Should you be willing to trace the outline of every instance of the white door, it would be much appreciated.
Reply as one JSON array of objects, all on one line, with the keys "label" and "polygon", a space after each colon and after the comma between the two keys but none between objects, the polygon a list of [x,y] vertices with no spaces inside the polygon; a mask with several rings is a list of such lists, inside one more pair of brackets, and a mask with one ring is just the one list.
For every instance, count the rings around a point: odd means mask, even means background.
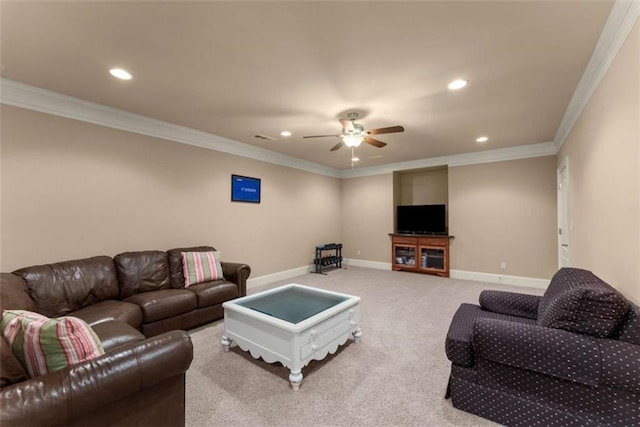
[{"label": "white door", "polygon": [[557,173],[558,205],[558,264],[559,268],[570,266],[570,228],[569,205],[569,181],[568,158],[564,157],[559,165]]}]

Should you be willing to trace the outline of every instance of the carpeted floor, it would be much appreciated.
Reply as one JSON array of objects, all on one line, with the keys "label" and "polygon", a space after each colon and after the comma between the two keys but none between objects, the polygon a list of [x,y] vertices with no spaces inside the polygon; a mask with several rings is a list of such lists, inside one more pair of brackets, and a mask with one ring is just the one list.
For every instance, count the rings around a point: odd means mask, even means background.
[{"label": "carpeted floor", "polygon": [[445,337],[452,316],[462,302],[476,303],[482,289],[500,289],[541,295],[541,290],[443,278],[417,274],[351,267],[331,271],[326,275],[308,274],[260,288],[250,290],[249,294],[288,283],[297,283],[360,296],[362,341],[357,344],[350,340],[334,354],[321,361],[313,361],[303,369],[304,379],[299,391],[292,391],[288,378],[289,371],[280,364],[269,364],[255,359],[235,346],[225,354],[220,343],[223,327],[222,320],[191,332],[194,348],[194,360],[187,374],[186,411],[186,426],[487,426],[496,424],[454,408],[444,397],[450,365],[444,350]]}]

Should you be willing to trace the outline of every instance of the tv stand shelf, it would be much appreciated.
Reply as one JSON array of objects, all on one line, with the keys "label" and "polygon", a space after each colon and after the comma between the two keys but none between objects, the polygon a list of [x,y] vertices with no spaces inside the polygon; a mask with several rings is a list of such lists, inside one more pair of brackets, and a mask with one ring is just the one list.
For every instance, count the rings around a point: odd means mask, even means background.
[{"label": "tv stand shelf", "polygon": [[449,277],[449,240],[454,236],[444,235],[395,234],[389,234],[392,239],[392,270],[397,271],[405,271],[429,274],[433,274],[444,277]]}]

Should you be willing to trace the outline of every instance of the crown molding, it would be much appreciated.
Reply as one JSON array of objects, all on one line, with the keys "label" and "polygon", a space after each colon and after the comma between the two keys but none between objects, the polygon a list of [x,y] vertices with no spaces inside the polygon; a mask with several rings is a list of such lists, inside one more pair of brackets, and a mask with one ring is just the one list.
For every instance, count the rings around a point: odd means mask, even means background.
[{"label": "crown molding", "polygon": [[640,16],[640,0],[616,0],[612,8],[590,60],[576,89],[554,138],[558,151],[560,149],[600,83]]},{"label": "crown molding", "polygon": [[72,97],[7,79],[0,79],[0,103],[135,133],[222,152],[337,178],[345,178],[385,174],[397,171],[443,165],[456,166],[550,155],[554,155],[556,152],[554,143],[532,144],[501,149],[476,152],[390,164],[374,167],[340,170],[296,158],[265,149],[204,132]]},{"label": "crown molding", "polygon": [[556,146],[554,142],[547,142],[543,143],[530,144],[491,150],[438,157],[395,163],[378,166],[346,170],[341,171],[340,178],[347,178],[361,177],[385,174],[389,174],[394,172],[441,166],[447,166],[451,167],[511,160],[556,155],[557,151]]},{"label": "crown molding", "polygon": [[333,177],[339,177],[339,170],[226,138],[118,109],[87,101],[6,79],[0,79],[0,103],[117,129],[213,150],[252,159]]}]

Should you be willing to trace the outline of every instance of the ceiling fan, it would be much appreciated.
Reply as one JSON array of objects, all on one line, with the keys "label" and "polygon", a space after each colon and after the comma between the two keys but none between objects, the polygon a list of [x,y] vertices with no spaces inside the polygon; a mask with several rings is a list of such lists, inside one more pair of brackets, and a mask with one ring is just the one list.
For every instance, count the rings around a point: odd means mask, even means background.
[{"label": "ceiling fan", "polygon": [[385,134],[390,133],[404,132],[404,128],[401,126],[396,126],[374,129],[369,131],[365,131],[363,125],[355,122],[358,117],[358,113],[348,113],[348,119],[341,119],[339,120],[343,126],[342,133],[337,135],[323,135],[303,136],[303,138],[340,137],[343,140],[330,149],[330,151],[336,151],[345,145],[349,147],[358,147],[363,141],[366,143],[381,149],[388,144],[370,137],[369,135]]}]

